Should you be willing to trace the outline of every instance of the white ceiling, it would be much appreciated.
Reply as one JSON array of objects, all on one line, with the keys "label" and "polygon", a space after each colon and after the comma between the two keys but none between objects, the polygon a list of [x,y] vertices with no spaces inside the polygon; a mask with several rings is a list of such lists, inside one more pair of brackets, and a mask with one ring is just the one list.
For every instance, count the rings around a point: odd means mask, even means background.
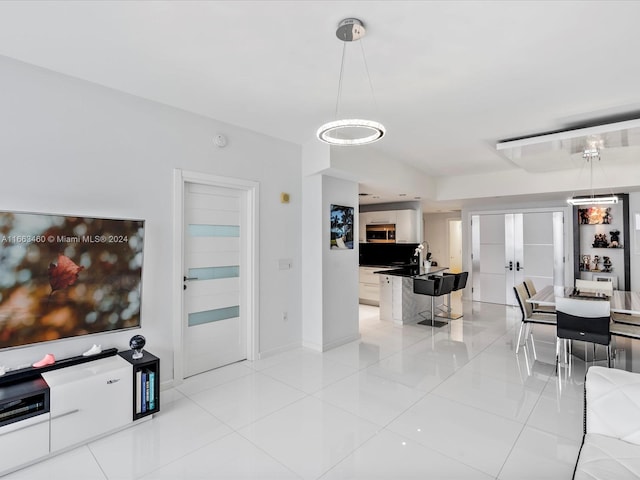
[{"label": "white ceiling", "polygon": [[338,21],[348,17],[359,17],[368,29],[363,45],[378,107],[373,108],[365,78],[359,71],[361,55],[356,42],[348,44],[344,96],[387,126],[387,137],[369,147],[351,147],[350,155],[375,155],[407,163],[434,177],[489,173],[522,168],[495,149],[495,141],[565,128],[585,121],[640,111],[640,62],[636,61],[640,38],[640,2],[632,1],[467,1],[256,1],[0,1],[0,54],[300,144],[312,139],[319,124],[333,119],[343,43],[334,36]]}]

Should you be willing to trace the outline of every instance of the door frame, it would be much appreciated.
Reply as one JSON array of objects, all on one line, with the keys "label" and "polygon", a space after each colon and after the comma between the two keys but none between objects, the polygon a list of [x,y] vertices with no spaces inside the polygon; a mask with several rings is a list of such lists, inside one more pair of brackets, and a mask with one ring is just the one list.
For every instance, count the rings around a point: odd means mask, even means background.
[{"label": "door frame", "polygon": [[176,168],[174,172],[173,185],[173,278],[172,284],[173,296],[173,340],[174,382],[179,385],[184,379],[184,302],[183,288],[184,262],[184,198],[185,184],[190,183],[234,189],[244,193],[244,214],[247,220],[246,237],[247,247],[243,261],[247,267],[245,275],[247,281],[243,283],[243,297],[247,299],[246,330],[246,348],[247,360],[252,361],[258,357],[259,351],[259,193],[259,183],[254,181],[212,175],[204,173],[184,170]]}]

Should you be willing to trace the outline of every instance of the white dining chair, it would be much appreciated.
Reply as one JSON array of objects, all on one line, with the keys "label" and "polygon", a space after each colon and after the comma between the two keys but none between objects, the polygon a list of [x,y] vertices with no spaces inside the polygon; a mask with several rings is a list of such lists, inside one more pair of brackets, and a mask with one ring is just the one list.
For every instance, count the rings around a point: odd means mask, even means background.
[{"label": "white dining chair", "polygon": [[532,304],[526,301],[529,297],[528,293],[523,282],[513,287],[514,291],[522,316],[521,323],[516,345],[516,353],[518,353],[522,342],[526,345],[527,338],[531,338],[532,350],[534,355],[534,359],[538,359],[535,349],[535,345],[531,329],[534,324],[556,325],[556,318],[555,314],[541,313],[534,313]]},{"label": "white dining chair", "polygon": [[602,293],[606,294],[610,296],[613,294],[613,283],[609,281],[598,281],[577,279],[575,281],[575,288],[581,292],[598,293]]},{"label": "white dining chair", "polygon": [[[534,313],[540,313],[555,314],[555,306],[543,306],[536,303],[532,303]],[[537,292],[533,280],[529,278],[525,278],[523,283],[528,294],[530,298],[534,296]]]}]

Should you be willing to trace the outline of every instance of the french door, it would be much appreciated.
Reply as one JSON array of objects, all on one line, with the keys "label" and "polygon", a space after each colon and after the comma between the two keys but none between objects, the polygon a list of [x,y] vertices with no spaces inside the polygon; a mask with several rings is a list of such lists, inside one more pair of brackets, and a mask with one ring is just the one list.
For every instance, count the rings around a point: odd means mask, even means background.
[{"label": "french door", "polygon": [[542,211],[538,212],[490,214],[472,215],[472,299],[478,301],[511,305],[518,305],[512,288],[526,277],[532,279],[537,289],[550,285],[562,285],[564,276],[563,212]]}]

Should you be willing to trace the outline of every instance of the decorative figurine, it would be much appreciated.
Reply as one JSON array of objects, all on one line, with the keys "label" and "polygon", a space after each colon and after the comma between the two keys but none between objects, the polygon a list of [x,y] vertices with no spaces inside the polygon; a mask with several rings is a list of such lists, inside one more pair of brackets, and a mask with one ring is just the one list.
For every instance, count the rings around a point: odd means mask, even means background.
[{"label": "decorative figurine", "polygon": [[590,255],[583,255],[582,258],[583,262],[580,267],[580,270],[585,271],[589,271],[590,269],[591,258]]},{"label": "decorative figurine", "polygon": [[611,219],[610,208],[606,208],[604,212],[604,214],[602,218],[602,224],[610,224]]},{"label": "decorative figurine", "polygon": [[53,354],[46,354],[42,359],[32,365],[32,366],[37,368],[40,367],[46,366],[55,363],[55,358]]},{"label": "decorative figurine", "polygon": [[606,234],[595,234],[594,241],[592,245],[592,247],[597,248],[606,248],[609,246],[609,242],[607,241]]},{"label": "decorative figurine", "polygon": [[609,232],[611,236],[611,241],[609,247],[610,248],[620,248],[621,246],[619,242],[620,231],[618,230],[614,230]]},{"label": "decorative figurine", "polygon": [[596,272],[600,271],[598,267],[598,265],[600,261],[600,259],[598,255],[594,255],[592,262],[594,266],[591,270]]},{"label": "decorative figurine", "polygon": [[587,209],[579,209],[579,216],[580,224],[588,224],[590,223],[589,210]]},{"label": "decorative figurine", "polygon": [[88,350],[83,353],[82,356],[89,356],[96,355],[102,352],[101,345],[93,344],[93,346]]},{"label": "decorative figurine", "polygon": [[608,273],[612,271],[612,263],[609,256],[603,256],[603,271]]},{"label": "decorative figurine", "polygon": [[129,346],[134,352],[132,356],[133,359],[139,359],[143,357],[142,350],[146,343],[145,337],[141,335],[135,335],[130,339]]}]

